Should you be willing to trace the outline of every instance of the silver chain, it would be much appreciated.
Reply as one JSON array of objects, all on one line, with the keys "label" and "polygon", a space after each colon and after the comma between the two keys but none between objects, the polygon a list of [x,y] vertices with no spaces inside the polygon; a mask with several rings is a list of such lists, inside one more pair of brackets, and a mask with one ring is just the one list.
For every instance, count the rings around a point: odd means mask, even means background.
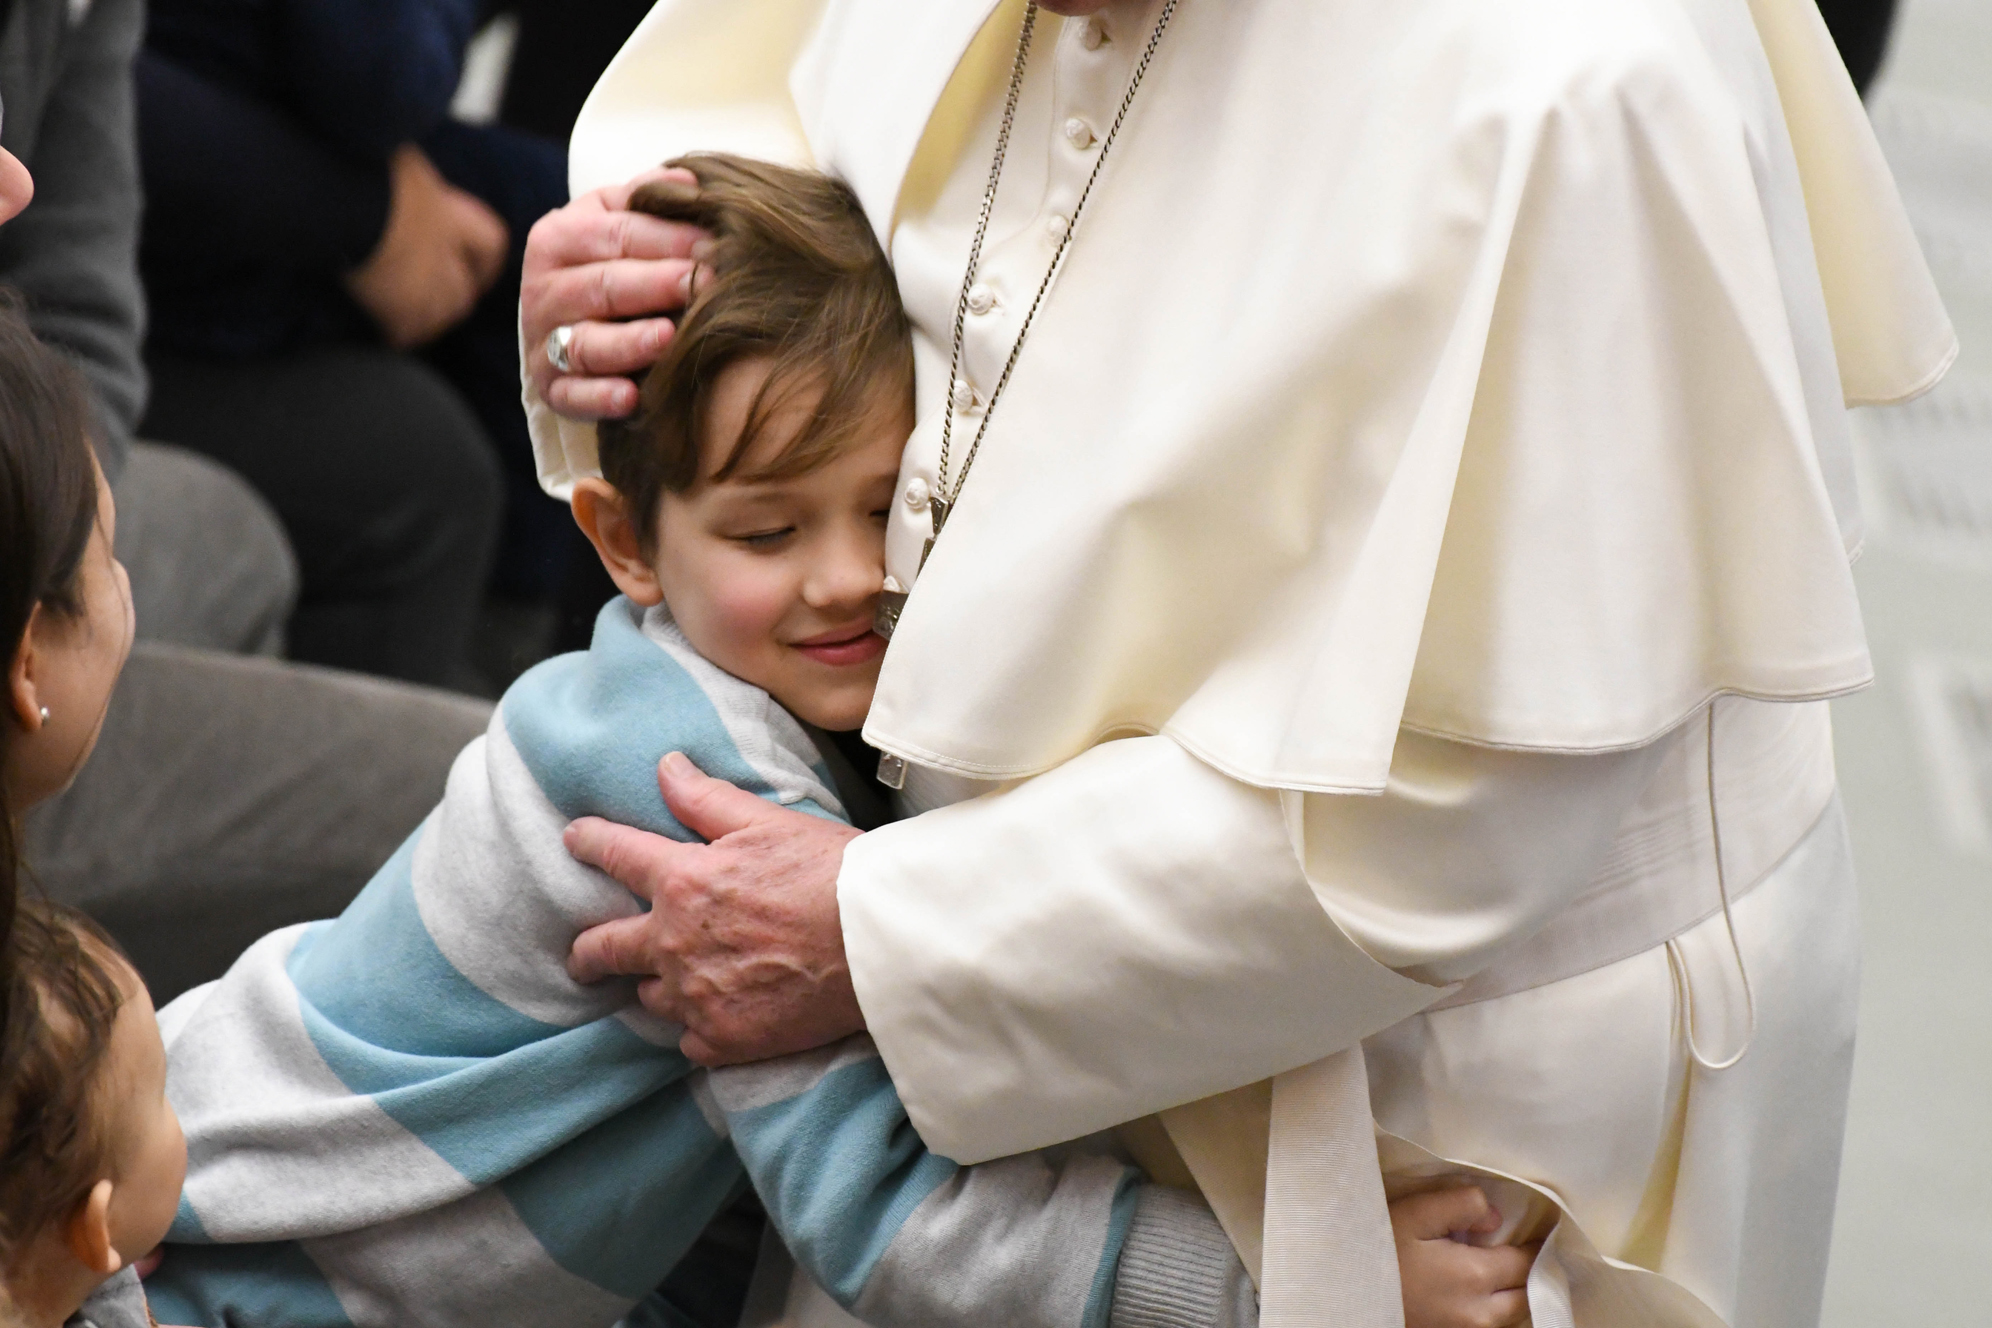
[{"label": "silver chain", "polygon": [[952,492],[947,487],[956,394],[961,384],[965,318],[996,196],[1018,103],[1039,8],[1037,0],[1030,0],[1023,22],[991,168],[955,314],[949,388],[932,506],[936,537],[968,478],[998,401],[1008,383],[1034,319],[1073,239],[1083,210],[1177,6],[1178,0],[1167,0],[1134,71],[1087,180],[1022,323],[1001,374],[988,399]]}]

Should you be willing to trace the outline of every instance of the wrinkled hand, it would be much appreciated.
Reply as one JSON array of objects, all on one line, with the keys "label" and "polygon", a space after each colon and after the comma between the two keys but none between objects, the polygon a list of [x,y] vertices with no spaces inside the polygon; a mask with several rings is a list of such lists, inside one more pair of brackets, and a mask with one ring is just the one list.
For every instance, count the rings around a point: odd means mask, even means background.
[{"label": "wrinkled hand", "polygon": [[464,319],[504,270],[510,232],[500,216],[476,197],[447,183],[421,150],[412,144],[399,147],[390,161],[390,206],[386,228],[372,255],[345,278],[348,291],[376,322],[389,346],[407,350],[431,342]]},{"label": "wrinkled hand", "polygon": [[685,1027],[680,1050],[703,1066],[738,1063],[817,1047],[864,1028],[844,952],[836,889],[844,848],[859,832],[849,826],[779,807],[725,782],[707,777],[674,752],[660,763],[659,782],[668,806],[681,823],[712,842],[693,846],[593,817],[570,824],[564,841],[574,858],[600,869],[653,905],[649,913],[605,923],[580,934],[569,953],[569,973],[583,984],[614,975],[640,975],[639,996],[646,1008]]},{"label": "wrinkled hand", "polygon": [[1479,1247],[1472,1238],[1490,1236],[1501,1226],[1501,1216],[1478,1186],[1470,1185],[1400,1198],[1389,1206],[1403,1286],[1406,1328],[1505,1328],[1525,1322],[1529,1313],[1525,1283],[1541,1245]]},{"label": "wrinkled hand", "polygon": [[[556,412],[580,420],[619,418],[635,410],[639,394],[631,376],[653,364],[675,329],[666,315],[684,307],[704,230],[627,210],[631,193],[645,182],[666,177],[692,179],[690,172],[657,170],[622,185],[587,193],[536,222],[527,239],[521,290],[521,331],[533,387]],[[544,353],[548,335],[561,324],[576,329],[567,352],[572,372],[560,375]]]}]

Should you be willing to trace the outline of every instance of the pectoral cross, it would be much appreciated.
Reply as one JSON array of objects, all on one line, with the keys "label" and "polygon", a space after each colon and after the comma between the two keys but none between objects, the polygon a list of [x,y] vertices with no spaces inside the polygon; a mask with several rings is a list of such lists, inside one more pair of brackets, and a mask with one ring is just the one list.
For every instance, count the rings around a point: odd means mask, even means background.
[{"label": "pectoral cross", "polygon": [[[874,621],[874,630],[889,641],[892,637],[908,599],[908,592],[901,590],[895,580],[888,578],[885,590],[881,591]],[[932,497],[929,507],[934,533],[924,541],[918,568],[923,569],[951,509],[951,502]]]},{"label": "pectoral cross", "polygon": [[[887,577],[885,587],[880,594],[874,620],[874,631],[888,640],[892,638],[909,596],[894,578]],[[933,534],[924,541],[918,568],[923,569],[952,505],[946,500],[930,499],[930,515],[933,525]]]},{"label": "pectoral cross", "polygon": [[935,495],[928,500],[933,534],[924,541],[918,570],[924,570],[924,565],[931,553],[951,510],[951,501]]}]

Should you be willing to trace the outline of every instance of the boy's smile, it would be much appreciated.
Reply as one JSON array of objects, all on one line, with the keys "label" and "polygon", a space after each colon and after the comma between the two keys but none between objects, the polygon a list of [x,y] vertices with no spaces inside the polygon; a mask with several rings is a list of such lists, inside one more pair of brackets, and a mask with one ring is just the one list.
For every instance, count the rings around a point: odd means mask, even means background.
[{"label": "boy's smile", "polygon": [[853,627],[824,633],[816,637],[791,643],[794,648],[810,658],[829,667],[846,667],[868,663],[882,658],[885,647],[884,639],[873,630],[870,619]]}]

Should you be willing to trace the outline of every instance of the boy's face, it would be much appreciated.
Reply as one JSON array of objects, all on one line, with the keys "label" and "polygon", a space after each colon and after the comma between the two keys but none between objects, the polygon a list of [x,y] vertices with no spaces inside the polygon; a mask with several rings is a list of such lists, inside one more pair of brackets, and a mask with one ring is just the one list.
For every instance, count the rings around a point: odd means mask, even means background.
[{"label": "boy's face", "polygon": [[[859,438],[826,464],[802,476],[773,481],[706,481],[662,499],[651,565],[670,612],[693,646],[710,661],[765,690],[801,719],[829,730],[860,728],[871,703],[886,642],[871,630],[884,575],[885,530],[903,448],[913,424],[907,403],[893,401],[877,407]],[[707,405],[701,448],[703,473],[710,474],[731,451],[769,367],[763,359],[730,365],[714,382]],[[814,403],[805,399],[772,416],[739,469],[747,474],[781,451],[802,425]]]}]

